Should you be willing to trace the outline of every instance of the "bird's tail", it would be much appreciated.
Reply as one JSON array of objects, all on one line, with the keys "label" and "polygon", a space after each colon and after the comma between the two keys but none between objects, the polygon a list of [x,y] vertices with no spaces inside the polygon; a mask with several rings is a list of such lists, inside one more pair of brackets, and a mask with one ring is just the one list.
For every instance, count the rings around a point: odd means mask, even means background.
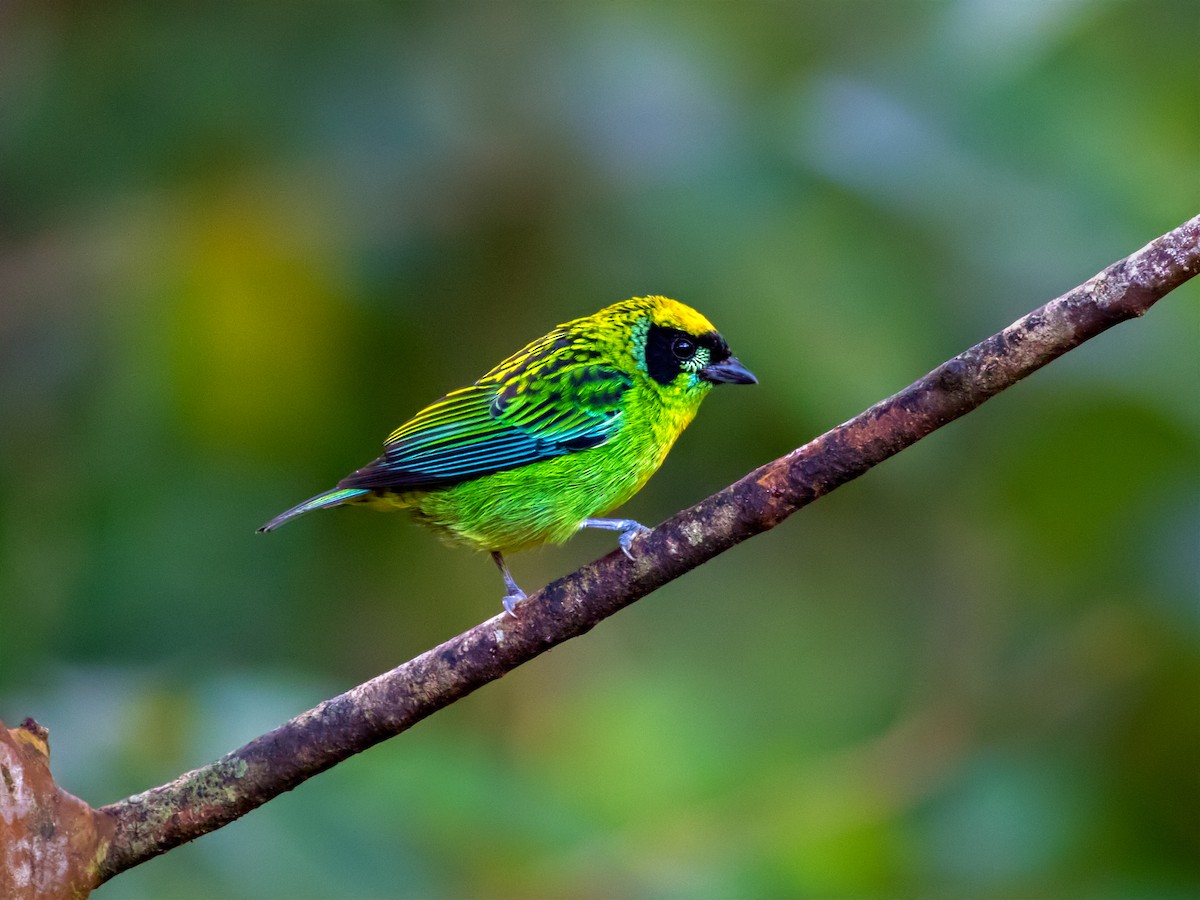
[{"label": "bird's tail", "polygon": [[341,505],[371,492],[367,489],[363,488],[336,488],[315,496],[291,508],[275,517],[257,530],[258,534],[271,531],[288,521],[296,517],[317,509],[321,509]]}]

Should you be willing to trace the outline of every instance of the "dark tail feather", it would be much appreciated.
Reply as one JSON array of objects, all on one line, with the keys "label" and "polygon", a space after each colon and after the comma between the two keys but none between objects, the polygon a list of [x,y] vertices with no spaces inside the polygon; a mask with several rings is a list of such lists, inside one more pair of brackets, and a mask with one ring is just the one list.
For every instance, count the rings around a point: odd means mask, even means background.
[{"label": "dark tail feather", "polygon": [[361,488],[336,488],[318,495],[278,515],[257,530],[257,534],[271,531],[290,520],[313,510],[337,506],[368,493],[369,489]]}]

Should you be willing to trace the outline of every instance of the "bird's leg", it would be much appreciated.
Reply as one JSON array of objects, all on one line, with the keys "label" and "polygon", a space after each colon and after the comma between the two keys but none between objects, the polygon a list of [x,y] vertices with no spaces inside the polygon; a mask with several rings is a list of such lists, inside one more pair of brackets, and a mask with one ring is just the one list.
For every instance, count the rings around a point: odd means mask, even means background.
[{"label": "bird's leg", "polygon": [[630,548],[633,539],[639,534],[649,532],[650,529],[634,520],[627,519],[586,518],[579,528],[596,528],[608,530],[619,531],[619,545],[626,556],[632,560],[633,556]]},{"label": "bird's leg", "polygon": [[491,556],[498,567],[504,579],[508,593],[502,600],[502,604],[508,615],[517,618],[515,610],[515,603],[528,599],[526,595],[515,582],[500,552],[492,551]]}]

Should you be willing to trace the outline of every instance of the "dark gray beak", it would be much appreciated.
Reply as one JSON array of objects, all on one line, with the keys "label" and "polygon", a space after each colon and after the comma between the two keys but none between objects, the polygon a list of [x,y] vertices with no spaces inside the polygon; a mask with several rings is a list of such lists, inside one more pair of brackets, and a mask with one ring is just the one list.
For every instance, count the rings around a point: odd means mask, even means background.
[{"label": "dark gray beak", "polygon": [[699,375],[712,383],[751,384],[757,384],[758,380],[748,369],[743,366],[737,358],[731,356],[720,362],[712,364],[700,370]]}]

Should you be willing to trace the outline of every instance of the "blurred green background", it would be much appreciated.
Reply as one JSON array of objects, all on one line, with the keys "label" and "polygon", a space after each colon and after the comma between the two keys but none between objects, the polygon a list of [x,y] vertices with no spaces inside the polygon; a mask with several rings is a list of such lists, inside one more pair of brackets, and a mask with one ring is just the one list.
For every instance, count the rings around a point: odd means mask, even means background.
[{"label": "blurred green background", "polygon": [[[34,716],[51,729],[55,773],[65,787],[97,806],[170,779],[499,611],[500,583],[488,558],[446,548],[398,515],[330,511],[259,538],[256,526],[373,457],[386,434],[416,409],[560,322],[635,294],[668,293],[705,311],[761,380],[759,388],[716,392],[657,477],[624,510],[651,524],[829,428],[1197,212],[1200,189],[1200,25],[1193,2],[1120,2],[612,4],[455,3],[225,4],[188,8],[129,1],[0,5],[0,719]],[[1194,283],[766,535],[742,545],[569,644],[223,830],[127,873],[101,890],[103,898],[564,897],[1195,897],[1200,889],[1200,315]],[[613,548],[610,534],[513,558],[517,580],[532,589]]]}]

